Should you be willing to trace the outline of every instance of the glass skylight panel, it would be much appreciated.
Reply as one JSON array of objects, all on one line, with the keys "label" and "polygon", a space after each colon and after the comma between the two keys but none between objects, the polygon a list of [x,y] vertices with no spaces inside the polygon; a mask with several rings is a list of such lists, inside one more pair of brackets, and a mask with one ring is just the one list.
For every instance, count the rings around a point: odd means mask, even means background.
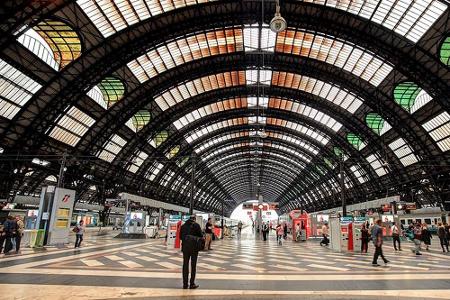
[{"label": "glass skylight panel", "polygon": [[366,159],[371,166],[377,174],[378,176],[382,176],[387,174],[388,173],[387,169],[383,166],[383,164],[379,158],[374,154],[370,155],[369,155]]},{"label": "glass skylight panel", "polygon": [[185,63],[195,60],[215,55],[230,53],[244,50],[243,43],[242,29],[234,28],[225,28],[201,33],[185,38],[178,39],[159,46],[145,54],[130,62],[127,65],[131,71],[141,83],[146,81],[154,77],[163,72]]},{"label": "glass skylight panel", "polygon": [[172,124],[179,130],[185,126],[203,117],[219,112],[232,109],[236,109],[243,108],[247,107],[247,98],[242,98],[237,97],[229,99],[210,104],[198,109],[191,112],[185,115]]},{"label": "glass skylight panel", "polygon": [[233,71],[231,72],[220,73],[203,77],[181,84],[170,89],[161,95],[156,97],[155,100],[159,107],[164,111],[173,106],[189,98],[203,93],[209,91],[217,89],[241,85],[245,84],[245,71]]},{"label": "glass skylight panel", "polygon": [[131,25],[160,14],[176,9],[191,5],[214,1],[215,0],[179,0],[175,1],[167,0],[78,0],[77,3],[105,38]]},{"label": "glass skylight panel", "polygon": [[394,68],[383,61],[372,53],[364,49],[358,47],[352,43],[340,41],[336,38],[317,34],[310,33],[305,31],[298,31],[294,29],[290,29],[279,33],[277,39],[276,48],[276,52],[288,53],[316,59],[334,65],[347,71],[369,82],[375,86],[379,85]]},{"label": "glass skylight panel", "polygon": [[352,94],[335,85],[330,84],[310,77],[292,73],[280,72],[274,72],[272,78],[272,85],[286,87],[300,90],[321,97],[347,110],[352,114],[362,105],[363,101]]},{"label": "glass skylight panel", "polygon": [[289,100],[285,100],[273,98],[270,99],[269,107],[274,108],[282,109],[294,112],[308,117],[318,122],[323,124],[331,129],[336,132],[342,127],[342,124],[338,122],[333,118],[315,109],[305,105],[295,102]]},{"label": "glass skylight panel", "polygon": [[19,111],[42,86],[21,72],[4,61],[0,59],[0,115],[8,119],[12,119]]},{"label": "glass skylight panel", "polygon": [[289,142],[309,151],[313,153],[313,154],[317,154],[319,152],[317,147],[311,144],[305,142],[304,140],[287,135],[273,132],[270,132],[268,135],[273,138],[280,139]]},{"label": "glass skylight panel", "polygon": [[148,158],[148,154],[147,153],[143,151],[139,151],[136,155],[134,159],[128,169],[131,172],[136,173],[139,169],[143,162]]},{"label": "glass skylight panel", "polygon": [[87,97],[88,96],[105,109],[107,109],[107,104],[100,89],[96,86],[95,86],[87,93]]},{"label": "glass skylight panel", "polygon": [[313,129],[308,126],[306,126],[296,123],[289,121],[282,120],[273,118],[268,118],[267,120],[267,124],[286,127],[299,132],[308,136],[316,140],[324,145],[326,145],[329,141],[329,137],[321,132],[320,133]]},{"label": "glass skylight panel", "polygon": [[269,100],[269,98],[267,97],[247,97],[248,107],[262,107],[267,108]]},{"label": "glass skylight panel", "polygon": [[103,150],[96,156],[100,158],[111,163],[117,155],[127,143],[126,140],[115,134],[114,134],[108,142],[107,141],[103,147]]},{"label": "glass skylight panel", "polygon": [[158,162],[154,162],[151,168],[151,170],[145,177],[151,181],[153,181],[162,169],[164,166],[164,165]]},{"label": "glass skylight panel", "polygon": [[162,186],[167,187],[167,186],[171,180],[175,173],[175,172],[169,170],[166,174],[165,173],[160,183]]},{"label": "glass skylight panel", "polygon": [[355,0],[351,1],[345,0],[331,0],[327,1],[321,0],[298,0],[300,1],[329,6],[338,9],[343,10],[370,20],[383,26],[391,30],[415,43],[427,32],[436,21],[446,10],[447,6],[437,0],[419,0],[415,1],[407,0]]},{"label": "glass skylight panel", "polygon": [[448,112],[444,111],[432,119],[422,125],[425,130],[426,130],[437,144],[442,151],[446,151],[450,150],[450,116]]},{"label": "glass skylight panel", "polygon": [[4,152],[4,148],[0,147],[0,154],[3,154]]},{"label": "glass skylight panel", "polygon": [[267,118],[262,116],[250,116],[252,117],[248,117],[248,123],[251,124],[266,124]]},{"label": "glass skylight panel", "polygon": [[197,130],[186,137],[186,142],[191,143],[197,139],[216,130],[226,127],[232,126],[243,125],[248,123],[247,118],[234,118],[236,119],[231,119],[215,123],[203,128]]},{"label": "glass skylight panel", "polygon": [[33,158],[32,161],[32,163],[37,165],[44,166],[44,167],[50,165],[50,162],[45,160],[42,160],[38,158]]},{"label": "glass skylight panel", "polygon": [[414,154],[412,149],[406,142],[403,138],[400,138],[389,144],[389,146],[405,167],[415,163],[419,161],[419,160],[415,154]]},{"label": "glass skylight panel", "polygon": [[350,169],[353,173],[359,182],[362,183],[366,182],[368,180],[366,176],[364,176],[364,172],[359,165],[356,166],[354,165],[350,167]]},{"label": "glass skylight panel", "polygon": [[236,138],[248,136],[248,132],[240,132],[238,133],[233,133],[225,135],[224,135],[210,139],[196,147],[195,149],[196,153],[199,153],[215,145],[232,139],[236,139]]},{"label": "glass skylight panel", "polygon": [[52,50],[46,41],[34,30],[34,29],[30,28],[20,36],[17,40],[19,42],[25,47],[32,52],[44,62],[55,70],[59,71],[59,63],[55,60],[54,55]]},{"label": "glass skylight panel", "polygon": [[271,144],[271,147],[287,152],[293,155],[298,158],[300,158],[308,162],[312,161],[311,160],[311,157],[305,155],[289,147],[288,147],[281,145],[275,144]]},{"label": "glass skylight panel", "polygon": [[55,139],[72,146],[75,146],[81,138],[95,122],[95,120],[77,108],[72,106],[66,113],[62,118],[60,118],[56,125],[50,133],[49,136]]},{"label": "glass skylight panel", "polygon": [[260,83],[266,85],[270,85],[272,77],[272,71],[270,70],[246,70],[245,75],[246,73],[246,82],[248,85]]}]

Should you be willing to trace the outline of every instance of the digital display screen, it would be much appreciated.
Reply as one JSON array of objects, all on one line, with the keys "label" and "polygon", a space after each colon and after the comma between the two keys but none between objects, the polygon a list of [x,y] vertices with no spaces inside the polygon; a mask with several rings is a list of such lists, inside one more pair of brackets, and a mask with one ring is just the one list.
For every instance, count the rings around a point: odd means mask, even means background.
[{"label": "digital display screen", "polygon": [[329,220],[329,215],[325,215],[319,214],[321,215],[317,215],[317,221],[320,222],[328,222]]},{"label": "digital display screen", "polygon": [[130,215],[130,219],[134,219],[134,220],[138,219],[142,219],[143,218],[143,214],[141,213],[131,212]]},{"label": "digital display screen", "polygon": [[30,217],[37,217],[38,215],[39,210],[28,210],[27,212],[27,216]]},{"label": "digital display screen", "polygon": [[382,215],[382,221],[385,222],[394,222],[394,219],[393,215]]}]

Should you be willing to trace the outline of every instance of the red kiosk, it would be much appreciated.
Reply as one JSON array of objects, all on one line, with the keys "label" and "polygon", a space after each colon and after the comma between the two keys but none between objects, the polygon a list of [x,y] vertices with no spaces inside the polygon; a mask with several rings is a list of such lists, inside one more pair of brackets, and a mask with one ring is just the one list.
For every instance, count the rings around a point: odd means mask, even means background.
[{"label": "red kiosk", "polygon": [[305,212],[301,213],[303,212],[300,210],[294,210],[289,213],[289,215],[292,221],[292,234],[294,241],[296,236],[297,238],[297,227],[301,230],[305,230],[305,239],[306,239],[311,236],[311,226],[308,214]]}]

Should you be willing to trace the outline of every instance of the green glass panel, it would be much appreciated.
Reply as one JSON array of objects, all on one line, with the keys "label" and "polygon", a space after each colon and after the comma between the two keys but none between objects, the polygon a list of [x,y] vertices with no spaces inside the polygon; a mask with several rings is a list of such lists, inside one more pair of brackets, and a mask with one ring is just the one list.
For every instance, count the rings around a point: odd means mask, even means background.
[{"label": "green glass panel", "polygon": [[330,168],[333,168],[333,164],[328,158],[324,158],[324,161],[326,165]]},{"label": "green glass panel", "polygon": [[348,135],[347,133],[347,141],[351,144],[358,150],[360,150],[360,147],[362,143],[362,139],[357,135],[353,133],[349,133]]},{"label": "green glass panel", "polygon": [[440,59],[445,65],[450,66],[450,37],[447,37],[444,41],[440,49]]},{"label": "green glass panel", "polygon": [[168,158],[170,159],[177,155],[180,149],[180,148],[179,144],[178,146],[176,146],[171,149],[170,150],[168,153]]},{"label": "green glass panel", "polygon": [[151,118],[150,113],[150,112],[146,110],[142,110],[137,113],[136,113],[132,119],[133,124],[137,131],[138,131],[148,124]]},{"label": "green glass panel", "polygon": [[101,91],[108,108],[110,107],[117,102],[122,98],[125,92],[125,87],[123,83],[118,79],[114,77],[106,77],[106,78],[102,80],[98,86],[98,87]]},{"label": "green glass panel", "polygon": [[323,169],[318,166],[316,166],[316,171],[321,175],[325,175],[324,171],[323,170]]},{"label": "green glass panel", "polygon": [[157,147],[158,147],[167,140],[168,136],[168,132],[166,131],[162,131],[156,135],[153,140],[156,146]]},{"label": "green glass panel", "polygon": [[333,150],[335,155],[340,158],[340,157],[344,155],[344,153],[342,149],[338,147],[334,147]]},{"label": "green glass panel", "polygon": [[394,90],[394,100],[406,110],[410,112],[421,89],[418,85],[412,82],[404,82],[397,85]]},{"label": "green glass panel", "polygon": [[179,164],[177,165],[181,167],[183,166],[189,161],[189,157],[187,156],[185,157],[184,157],[178,160],[177,164]]},{"label": "green glass panel", "polygon": [[366,122],[369,128],[370,128],[379,135],[382,130],[384,126],[385,121],[379,114],[375,113],[368,113],[366,116]]}]

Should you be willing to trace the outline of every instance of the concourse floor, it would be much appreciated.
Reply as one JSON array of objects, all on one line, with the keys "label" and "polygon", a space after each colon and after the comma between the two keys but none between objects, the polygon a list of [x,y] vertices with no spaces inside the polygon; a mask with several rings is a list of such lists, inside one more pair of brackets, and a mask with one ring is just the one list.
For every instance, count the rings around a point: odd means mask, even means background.
[{"label": "concourse floor", "polygon": [[450,299],[450,255],[444,254],[435,246],[430,252],[423,251],[423,255],[416,257],[410,250],[412,244],[404,243],[402,252],[394,252],[390,243],[384,244],[385,255],[392,262],[386,267],[372,267],[371,262],[372,254],[347,254],[334,252],[313,240],[303,243],[287,241],[281,246],[277,245],[273,234],[266,243],[248,233],[240,239],[228,239],[214,242],[212,251],[200,253],[197,274],[198,290],[182,290],[181,271],[182,256],[179,251],[167,249],[162,240],[116,240],[109,235],[98,238],[87,236],[85,245],[79,250],[68,248],[50,248],[45,251],[24,250],[20,256],[0,256],[0,299],[198,299],[372,299]]}]

